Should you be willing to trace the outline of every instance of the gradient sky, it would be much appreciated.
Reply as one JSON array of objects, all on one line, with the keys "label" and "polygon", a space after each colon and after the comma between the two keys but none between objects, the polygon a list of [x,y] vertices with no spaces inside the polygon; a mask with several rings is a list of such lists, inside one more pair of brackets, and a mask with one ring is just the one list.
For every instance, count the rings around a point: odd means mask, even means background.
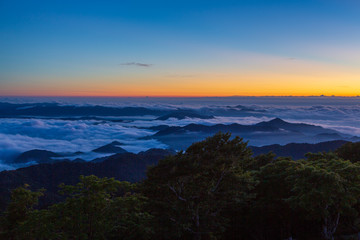
[{"label": "gradient sky", "polygon": [[136,0],[100,1],[51,0],[36,1],[0,0],[0,96],[18,95],[43,96],[227,96],[292,95],[297,96],[318,95],[355,96],[360,95],[360,0],[258,0],[217,1],[175,0],[158,1]]}]

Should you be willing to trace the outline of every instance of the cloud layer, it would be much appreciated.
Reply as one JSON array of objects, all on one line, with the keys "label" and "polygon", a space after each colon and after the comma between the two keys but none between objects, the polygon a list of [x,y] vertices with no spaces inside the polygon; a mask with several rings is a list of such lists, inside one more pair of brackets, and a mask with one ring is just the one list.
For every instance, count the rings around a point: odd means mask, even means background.
[{"label": "cloud layer", "polygon": [[74,121],[34,119],[0,119],[0,163],[8,162],[22,152],[34,149],[40,149],[58,152],[88,152],[98,147],[109,143],[116,140],[125,144],[123,148],[131,152],[137,152],[146,150],[150,148],[166,148],[167,146],[155,140],[139,140],[137,139],[155,133],[150,130],[126,127],[116,123],[97,121]]},{"label": "cloud layer", "polygon": [[[0,119],[0,170],[11,168],[5,164],[22,152],[33,149],[42,149],[57,152],[87,152],[116,140],[125,144],[123,148],[134,153],[152,148],[166,148],[166,145],[156,140],[141,140],[142,137],[151,135],[156,132],[145,128],[161,125],[178,126],[184,126],[192,123],[208,125],[237,123],[242,124],[253,124],[263,121],[267,121],[275,117],[279,117],[287,121],[313,124],[333,129],[348,134],[360,136],[360,98],[354,98],[240,98],[232,98],[164,98],[74,98],[7,98],[7,102],[28,102],[32,103],[39,102],[55,102],[66,105],[93,105],[118,107],[131,106],[138,106],[156,109],[189,109],[204,114],[216,116],[212,119],[201,119],[187,118],[180,120],[172,118],[162,121],[150,116],[128,117],[118,117],[126,121],[115,122],[104,120],[66,120],[33,118],[25,119],[6,118]],[[87,160],[96,157],[88,154],[81,157]],[[3,97],[0,101],[5,101]]]}]

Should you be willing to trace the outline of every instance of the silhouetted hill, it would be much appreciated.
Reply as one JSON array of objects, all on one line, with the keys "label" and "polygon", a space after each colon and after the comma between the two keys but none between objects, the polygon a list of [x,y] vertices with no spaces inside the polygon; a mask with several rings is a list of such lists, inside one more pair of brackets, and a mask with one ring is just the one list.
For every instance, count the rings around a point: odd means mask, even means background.
[{"label": "silhouetted hill", "polygon": [[118,146],[123,145],[123,144],[117,141],[113,141],[112,143],[105,145],[101,147],[97,148],[91,151],[101,153],[125,153],[128,151]]},{"label": "silhouetted hill", "polygon": [[46,188],[45,198],[41,198],[40,205],[44,206],[48,204],[53,203],[61,199],[61,196],[57,194],[59,183],[72,184],[77,183],[80,175],[95,175],[101,177],[111,177],[123,181],[135,182],[139,181],[145,177],[145,172],[148,166],[156,164],[161,159],[174,153],[172,150],[152,149],[138,154],[128,153],[116,154],[109,157],[105,160],[101,162],[62,161],[54,163],[40,164],[28,167],[10,171],[4,171],[0,172],[0,208],[3,208],[9,199],[11,190],[26,183],[30,185],[32,189]]},{"label": "silhouetted hill", "polygon": [[331,141],[323,142],[315,144],[301,143],[292,143],[284,145],[274,144],[260,147],[250,146],[255,156],[261,154],[265,154],[271,151],[278,156],[288,157],[289,156],[296,160],[299,159],[304,158],[306,153],[311,152],[315,153],[320,152],[324,152],[333,151],[344,145],[348,141],[339,140]]},{"label": "silhouetted hill", "polygon": [[58,154],[50,151],[34,149],[34,150],[27,151],[19,155],[14,161],[14,163],[25,163],[29,162],[44,163],[48,163],[56,161],[51,158],[56,157],[60,157],[62,156]]},{"label": "silhouetted hill", "polygon": [[275,119],[265,122],[261,122],[255,125],[256,126],[265,127],[269,127],[279,129],[283,129],[288,131],[292,131],[299,132],[316,134],[317,133],[322,134],[326,133],[331,134],[337,133],[337,131],[329,129],[324,128],[320,126],[310,125],[312,124],[296,123],[290,123],[283,120],[279,118],[275,118]]}]

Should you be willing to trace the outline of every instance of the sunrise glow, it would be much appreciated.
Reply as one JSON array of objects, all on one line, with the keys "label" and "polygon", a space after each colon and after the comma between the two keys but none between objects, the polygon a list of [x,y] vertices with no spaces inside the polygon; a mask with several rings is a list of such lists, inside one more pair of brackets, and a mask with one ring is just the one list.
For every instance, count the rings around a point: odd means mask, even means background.
[{"label": "sunrise glow", "polygon": [[360,95],[360,32],[357,24],[360,20],[359,3],[352,1],[280,1],[276,3],[267,1],[227,1],[223,3],[182,2],[182,4],[159,1],[152,4],[142,1],[111,3],[110,6],[93,1],[83,3],[37,1],[39,5],[23,1],[3,1],[0,8],[1,31],[0,80],[0,96],[186,96],[310,96],[315,95],[356,96]]}]

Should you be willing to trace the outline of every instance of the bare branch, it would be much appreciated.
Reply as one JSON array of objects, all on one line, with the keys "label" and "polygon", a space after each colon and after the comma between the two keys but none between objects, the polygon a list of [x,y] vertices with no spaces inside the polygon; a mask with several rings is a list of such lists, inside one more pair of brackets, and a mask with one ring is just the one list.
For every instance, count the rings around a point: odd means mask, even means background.
[{"label": "bare branch", "polygon": [[179,200],[187,202],[187,199],[184,198],[180,196],[174,187],[173,188],[170,184],[166,185],[168,186],[170,190],[174,193]]}]

